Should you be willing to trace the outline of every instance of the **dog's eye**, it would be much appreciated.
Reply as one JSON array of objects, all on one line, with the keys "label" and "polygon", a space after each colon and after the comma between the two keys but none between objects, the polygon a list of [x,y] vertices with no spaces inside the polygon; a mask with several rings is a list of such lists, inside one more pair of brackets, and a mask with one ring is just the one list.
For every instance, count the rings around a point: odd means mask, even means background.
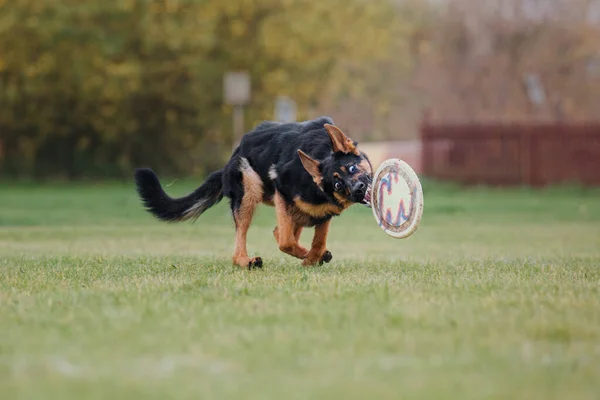
[{"label": "dog's eye", "polygon": [[334,187],[336,191],[339,191],[341,189],[342,185],[342,183],[338,181],[336,183],[335,181]]},{"label": "dog's eye", "polygon": [[355,165],[351,165],[348,169],[349,173],[352,174],[356,172],[357,167]]}]

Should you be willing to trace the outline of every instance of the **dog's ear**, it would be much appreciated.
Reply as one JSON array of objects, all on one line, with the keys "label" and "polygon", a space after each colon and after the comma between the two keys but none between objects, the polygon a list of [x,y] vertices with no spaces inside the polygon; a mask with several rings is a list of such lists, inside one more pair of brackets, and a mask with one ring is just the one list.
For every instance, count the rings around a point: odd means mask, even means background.
[{"label": "dog's ear", "polygon": [[333,152],[341,152],[347,154],[351,153],[359,155],[355,142],[344,134],[338,127],[329,124],[325,124],[324,126],[330,137],[333,145]]},{"label": "dog's ear", "polygon": [[319,168],[320,166],[320,162],[311,158],[311,157],[302,151],[303,150],[298,149],[297,152],[303,165],[306,170],[312,177],[314,182],[320,187],[322,183],[323,178]]}]

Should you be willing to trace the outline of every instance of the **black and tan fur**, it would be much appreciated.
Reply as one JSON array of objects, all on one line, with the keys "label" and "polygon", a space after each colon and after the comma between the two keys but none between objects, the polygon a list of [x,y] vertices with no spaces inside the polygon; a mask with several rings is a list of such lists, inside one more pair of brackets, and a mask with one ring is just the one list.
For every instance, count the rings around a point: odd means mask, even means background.
[{"label": "black and tan fur", "polygon": [[[257,206],[262,203],[275,207],[277,222],[273,234],[282,252],[303,260],[304,266],[330,261],[332,257],[326,246],[331,219],[356,203],[369,205],[372,168],[367,156],[357,149],[357,143],[350,139],[326,116],[317,119],[298,123],[288,123],[264,122],[245,135],[224,168],[211,174],[201,186],[189,195],[181,198],[173,199],[164,192],[155,173],[149,169],[137,169],[135,175],[138,192],[146,208],[158,219],[174,222],[198,218],[205,210],[217,203],[225,196],[229,198],[236,229],[236,237],[233,263],[243,267],[262,267],[261,257],[250,257],[246,247],[247,234]],[[310,249],[303,248],[298,241],[304,227],[314,227],[315,231]]]}]

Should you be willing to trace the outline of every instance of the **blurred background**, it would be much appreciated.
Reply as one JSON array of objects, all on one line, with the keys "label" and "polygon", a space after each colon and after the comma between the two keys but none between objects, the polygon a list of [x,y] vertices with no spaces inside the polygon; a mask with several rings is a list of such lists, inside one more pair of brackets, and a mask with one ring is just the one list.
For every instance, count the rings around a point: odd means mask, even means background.
[{"label": "blurred background", "polygon": [[134,167],[150,166],[162,175],[204,174],[222,166],[239,136],[264,119],[303,120],[327,114],[368,152],[374,164],[391,157],[402,157],[421,174],[440,179],[479,183],[540,185],[567,181],[600,185],[600,125],[595,121],[600,113],[600,0],[111,0],[0,0],[0,176],[7,179],[44,180],[130,179]]}]

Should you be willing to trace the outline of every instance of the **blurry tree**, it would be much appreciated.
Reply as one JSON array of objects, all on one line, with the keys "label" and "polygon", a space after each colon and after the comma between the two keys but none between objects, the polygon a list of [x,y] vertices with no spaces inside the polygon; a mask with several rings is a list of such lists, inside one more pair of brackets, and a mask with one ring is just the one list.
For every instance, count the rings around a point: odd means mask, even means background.
[{"label": "blurry tree", "polygon": [[[410,54],[409,38],[410,24],[388,0],[201,0],[0,0],[0,166],[4,175],[77,178],[86,177],[129,176],[135,166],[149,165],[163,173],[201,172],[218,167],[230,150],[230,110],[222,102],[222,76],[228,70],[245,69],[251,72],[253,92],[248,118],[253,123],[272,117],[273,100],[276,95],[290,95],[298,102],[301,119],[307,117],[310,108],[346,92],[358,96],[378,96],[378,91],[387,86],[385,75],[375,73],[380,66],[397,71],[405,67]],[[379,106],[385,110],[384,95]]]}]

